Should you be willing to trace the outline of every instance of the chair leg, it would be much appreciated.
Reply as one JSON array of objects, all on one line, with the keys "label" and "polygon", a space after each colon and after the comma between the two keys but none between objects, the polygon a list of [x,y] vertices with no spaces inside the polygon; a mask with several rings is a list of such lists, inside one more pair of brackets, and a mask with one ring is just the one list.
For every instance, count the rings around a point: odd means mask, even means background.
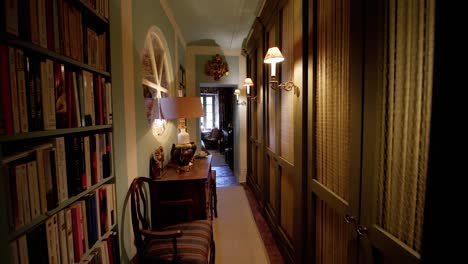
[{"label": "chair leg", "polygon": [[211,239],[210,254],[210,263],[213,264],[215,263],[215,242],[213,237],[213,235]]},{"label": "chair leg", "polygon": [[213,217],[213,211],[216,218],[218,217],[217,208],[217,201],[216,182],[216,171],[214,170],[212,170],[212,175],[211,184],[211,209],[211,214]]}]

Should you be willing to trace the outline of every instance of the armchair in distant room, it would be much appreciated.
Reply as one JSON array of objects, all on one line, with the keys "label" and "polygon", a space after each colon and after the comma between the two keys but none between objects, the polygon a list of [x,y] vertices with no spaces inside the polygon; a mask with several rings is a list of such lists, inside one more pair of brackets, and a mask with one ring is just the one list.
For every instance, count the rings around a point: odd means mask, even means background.
[{"label": "armchair in distant room", "polygon": [[150,204],[151,198],[155,193],[151,193],[152,188],[157,182],[145,177],[139,177],[134,179],[130,187],[131,201],[131,214],[133,231],[135,239],[134,241],[137,251],[138,259],[138,263],[214,263],[215,249],[212,225],[210,220],[199,220],[191,221],[191,207],[194,202],[190,199],[171,201],[157,201],[158,206],[181,208],[187,216],[187,221],[180,221],[176,224],[155,228],[151,216],[155,215],[152,211],[155,206]]},{"label": "armchair in distant room", "polygon": [[211,130],[211,133],[205,135],[204,139],[203,137],[202,139],[207,149],[215,149],[218,147],[221,134],[219,128],[216,128],[216,127]]}]

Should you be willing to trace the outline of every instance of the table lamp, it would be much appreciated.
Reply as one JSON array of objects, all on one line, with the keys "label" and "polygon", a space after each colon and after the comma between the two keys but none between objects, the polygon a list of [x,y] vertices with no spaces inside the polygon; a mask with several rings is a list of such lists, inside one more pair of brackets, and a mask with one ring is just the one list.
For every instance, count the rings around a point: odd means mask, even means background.
[{"label": "table lamp", "polygon": [[178,139],[177,144],[173,144],[171,151],[171,159],[177,162],[180,171],[189,171],[192,160],[196,150],[196,144],[190,141],[190,137],[186,129],[185,118],[196,118],[204,116],[200,97],[166,97],[161,99],[161,113],[163,118],[167,120],[174,119],[178,119],[180,132],[177,137]]}]

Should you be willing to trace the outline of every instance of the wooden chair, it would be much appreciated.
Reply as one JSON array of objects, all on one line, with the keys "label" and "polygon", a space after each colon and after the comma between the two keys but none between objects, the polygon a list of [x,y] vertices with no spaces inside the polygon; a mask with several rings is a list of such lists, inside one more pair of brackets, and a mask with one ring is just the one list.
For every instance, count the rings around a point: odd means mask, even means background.
[{"label": "wooden chair", "polygon": [[[154,181],[145,177],[139,177],[134,179],[130,187],[131,197],[131,210],[132,224],[139,262],[140,263],[214,263],[215,257],[215,244],[213,238],[212,224],[210,220],[199,220],[183,222],[164,227],[158,230],[152,230],[150,217],[151,213],[149,192]],[[163,206],[168,206],[185,207],[189,216],[192,200],[186,199],[187,200],[158,202]]]},{"label": "wooden chair", "polygon": [[218,146],[221,135],[219,128],[216,128],[216,127],[212,129],[210,134],[203,138],[201,139],[203,140],[206,147],[206,148],[210,149],[214,149],[218,148]]},{"label": "wooden chair", "polygon": [[211,193],[211,198],[210,196],[211,201],[210,206],[211,206],[210,211],[211,209],[211,219],[213,219],[213,215],[214,213],[214,217],[218,218],[217,205],[217,201],[216,182],[216,170],[212,170],[211,173],[210,183]]}]

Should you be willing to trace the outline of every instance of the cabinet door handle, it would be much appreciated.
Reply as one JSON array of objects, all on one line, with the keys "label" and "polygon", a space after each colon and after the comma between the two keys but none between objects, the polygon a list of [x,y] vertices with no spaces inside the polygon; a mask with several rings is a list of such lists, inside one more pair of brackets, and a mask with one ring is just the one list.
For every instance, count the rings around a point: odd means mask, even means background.
[{"label": "cabinet door handle", "polygon": [[350,224],[351,223],[355,223],[356,221],[355,217],[351,215],[347,214],[346,214],[344,218],[345,218],[346,223]]},{"label": "cabinet door handle", "polygon": [[363,236],[363,235],[367,234],[368,230],[367,227],[366,227],[359,225],[356,230],[356,231],[359,236]]}]

